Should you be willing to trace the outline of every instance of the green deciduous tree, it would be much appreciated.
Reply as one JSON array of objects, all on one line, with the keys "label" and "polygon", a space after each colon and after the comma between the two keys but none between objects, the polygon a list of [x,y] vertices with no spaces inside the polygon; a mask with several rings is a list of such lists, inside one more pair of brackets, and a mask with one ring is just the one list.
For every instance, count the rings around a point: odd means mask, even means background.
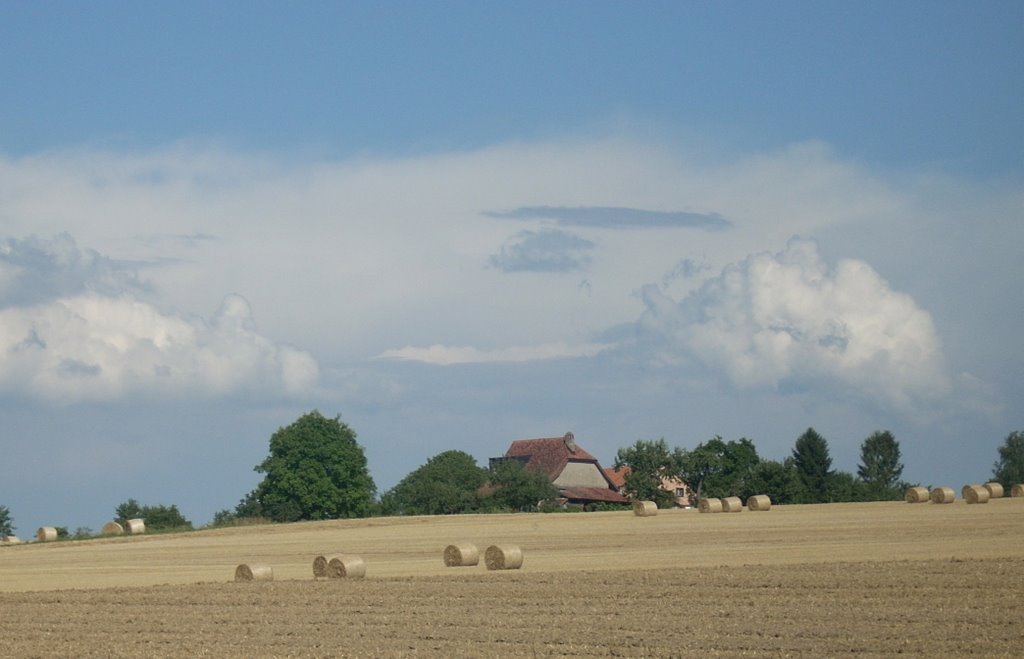
[{"label": "green deciduous tree", "polygon": [[272,521],[263,515],[259,503],[255,498],[257,492],[253,491],[245,496],[234,509],[225,509],[215,512],[210,526],[214,527],[227,526],[244,526],[264,523]]},{"label": "green deciduous tree", "polygon": [[900,461],[901,454],[899,445],[890,431],[877,431],[863,441],[861,448],[861,462],[858,468],[858,476],[864,485],[863,492],[866,498],[872,500],[897,500],[902,498],[904,486],[901,480],[903,465]]},{"label": "green deciduous tree", "polygon": [[678,475],[690,488],[691,503],[696,504],[700,498],[749,495],[755,469],[760,461],[754,445],[751,440],[743,438],[726,442],[721,437],[717,436],[692,450],[682,452],[680,459],[681,466]]},{"label": "green deciduous tree", "polygon": [[828,475],[825,501],[832,502],[855,502],[873,500],[877,500],[863,481],[849,472],[833,471]]},{"label": "green deciduous tree", "polygon": [[765,494],[769,496],[773,503],[780,504],[795,503],[799,489],[796,471],[791,457],[782,462],[767,460],[761,460],[754,468],[750,478],[745,496],[756,494]]},{"label": "green deciduous tree", "polygon": [[530,511],[536,510],[540,502],[553,499],[558,496],[558,490],[542,472],[527,469],[519,460],[503,460],[496,463],[489,471],[489,481],[491,493],[483,503],[488,509],[495,510]]},{"label": "green deciduous tree", "polygon": [[142,513],[142,517],[145,521],[147,529],[159,530],[164,529],[192,529],[192,523],[181,514],[176,505],[173,504],[169,506],[162,505],[150,506],[143,506]]},{"label": "green deciduous tree", "polygon": [[832,473],[831,468],[832,463],[827,442],[823,437],[812,428],[808,428],[797,440],[792,455],[800,489],[797,494],[797,501],[801,503],[817,503],[829,501],[829,480]]},{"label": "green deciduous tree", "polygon": [[1007,437],[1003,446],[998,448],[999,458],[994,465],[993,476],[994,480],[999,482],[1008,490],[1015,484],[1024,483],[1024,431],[1013,431]]},{"label": "green deciduous tree", "polygon": [[239,519],[234,510],[227,509],[223,509],[215,512],[212,520],[208,526],[214,527],[227,526],[236,524]]},{"label": "green deciduous tree", "polygon": [[287,427],[281,428],[270,437],[270,455],[254,469],[266,475],[251,496],[250,512],[258,512],[276,521],[316,520],[367,516],[377,490],[368,470],[364,451],[356,441],[356,433],[337,416],[333,419],[326,418],[316,410],[304,415]]},{"label": "green deciduous tree", "polygon": [[14,530],[13,521],[10,511],[6,506],[0,505],[0,536],[4,536],[13,535]]},{"label": "green deciduous tree", "polygon": [[115,520],[123,525],[127,520],[140,518],[144,520],[147,530],[186,529],[192,529],[192,523],[181,514],[176,505],[140,505],[137,500],[131,498],[115,507]]},{"label": "green deciduous tree", "polygon": [[625,477],[625,495],[636,501],[645,500],[655,501],[660,509],[675,505],[675,494],[661,488],[662,479],[676,476],[681,468],[682,452],[678,448],[671,452],[663,438],[655,441],[639,440],[632,446],[618,449],[614,465],[617,470],[627,466],[630,470]]},{"label": "green deciduous tree", "polygon": [[115,507],[115,521],[123,525],[127,520],[132,519],[143,518],[142,512],[142,508],[138,501],[131,498]]},{"label": "green deciduous tree", "polygon": [[453,514],[478,511],[480,507],[479,489],[487,479],[488,471],[478,466],[473,457],[463,451],[451,450],[430,458],[425,464],[409,474],[381,497],[381,507],[384,514],[421,515]]},{"label": "green deciduous tree", "polygon": [[234,511],[234,517],[238,519],[249,519],[264,517],[263,509],[257,498],[257,491],[253,490],[244,496],[237,505]]}]

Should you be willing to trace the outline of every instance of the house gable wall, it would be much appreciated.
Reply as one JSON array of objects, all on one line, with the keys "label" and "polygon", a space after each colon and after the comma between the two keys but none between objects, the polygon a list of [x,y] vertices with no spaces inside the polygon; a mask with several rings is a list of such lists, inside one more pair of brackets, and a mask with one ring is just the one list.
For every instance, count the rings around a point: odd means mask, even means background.
[{"label": "house gable wall", "polygon": [[553,483],[557,487],[592,487],[609,488],[608,481],[595,462],[575,462],[569,461]]}]

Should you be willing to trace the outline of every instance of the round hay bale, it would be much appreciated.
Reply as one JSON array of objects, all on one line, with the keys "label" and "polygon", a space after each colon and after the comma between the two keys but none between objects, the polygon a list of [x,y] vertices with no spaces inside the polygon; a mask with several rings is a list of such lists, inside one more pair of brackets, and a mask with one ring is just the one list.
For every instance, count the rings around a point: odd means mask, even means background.
[{"label": "round hay bale", "polygon": [[487,548],[485,552],[485,564],[488,570],[501,570],[518,569],[522,566],[523,560],[523,552],[518,546],[510,545],[492,545]]},{"label": "round hay bale", "polygon": [[479,552],[477,546],[467,543],[462,544],[453,544],[446,547],[443,554],[444,566],[449,567],[474,566],[479,565]]},{"label": "round hay bale", "polygon": [[636,501],[632,504],[634,515],[642,517],[657,515],[658,508],[656,503],[653,501],[648,501]]},{"label": "round hay bale", "polygon": [[906,490],[905,495],[905,501],[908,503],[921,503],[929,501],[930,497],[930,494],[927,488],[918,486],[919,487],[911,487]]},{"label": "round hay bale", "polygon": [[932,489],[929,496],[932,503],[945,504],[952,503],[955,499],[955,494],[952,488],[948,487],[938,487]]},{"label": "round hay bale", "polygon": [[971,485],[966,487],[964,491],[965,495],[964,498],[968,504],[974,504],[987,503],[990,497],[989,492],[984,486],[978,485]]},{"label": "round hay bale", "polygon": [[723,511],[723,505],[721,500],[717,498],[703,498],[699,500],[698,508],[700,513],[719,513]]},{"label": "round hay bale", "polygon": [[752,511],[768,511],[771,507],[771,498],[767,495],[751,495],[747,501],[747,508]]},{"label": "round hay bale", "polygon": [[263,564],[241,564],[237,566],[235,573],[235,582],[269,581],[273,581],[273,570],[271,566]]},{"label": "round hay bale", "polygon": [[334,555],[319,555],[314,558],[313,565],[313,572],[314,578],[327,577],[329,560],[339,555]]},{"label": "round hay bale", "polygon": [[1024,497],[1024,484],[1014,484],[1011,488],[1011,497]]},{"label": "round hay bale", "polygon": [[39,542],[48,542],[55,541],[58,536],[57,529],[54,527],[40,527],[37,531],[36,537]]},{"label": "round hay bale", "polygon": [[968,496],[968,492],[971,488],[978,487],[984,487],[980,484],[976,483],[970,483],[972,484],[967,484],[962,487],[961,492],[961,498],[966,499]]},{"label": "round hay bale", "polygon": [[998,482],[987,482],[984,487],[988,490],[990,499],[1003,498],[1005,493],[1002,484]]},{"label": "round hay bale", "polygon": [[731,513],[735,513],[742,512],[743,508],[742,500],[738,497],[727,497],[721,499],[722,508],[722,512]]},{"label": "round hay bale", "polygon": [[339,579],[343,578],[354,579],[360,579],[365,577],[366,571],[366,567],[362,558],[356,555],[349,555],[340,554],[329,557],[327,565],[327,577],[333,579]]},{"label": "round hay bale", "polygon": [[2,544],[5,545],[18,545],[23,543],[17,536],[13,535],[8,535],[3,537]]},{"label": "round hay bale", "polygon": [[141,534],[145,533],[145,524],[143,519],[138,518],[127,520],[124,527],[126,532],[134,535],[137,534]]},{"label": "round hay bale", "polygon": [[104,525],[101,531],[102,535],[120,535],[124,533],[124,529],[119,523],[115,521],[111,521]]}]

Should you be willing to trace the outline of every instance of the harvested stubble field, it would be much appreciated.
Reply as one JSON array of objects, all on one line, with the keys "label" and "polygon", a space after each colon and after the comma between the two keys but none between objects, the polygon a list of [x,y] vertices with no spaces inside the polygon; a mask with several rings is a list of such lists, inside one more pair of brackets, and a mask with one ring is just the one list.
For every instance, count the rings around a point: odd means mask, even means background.
[{"label": "harvested stubble field", "polygon": [[[644,656],[1022,656],[1024,621],[1017,599],[1024,582],[1024,500],[1000,499],[984,505],[879,503],[773,507],[769,512],[708,515],[679,509],[644,518],[622,513],[504,515],[356,520],[206,531],[177,535],[121,538],[0,548],[0,655],[21,657],[46,656]],[[521,571],[488,572],[484,567],[445,568],[443,549],[454,542],[519,545],[526,556]],[[312,580],[313,557],[337,551],[361,555],[368,566],[365,580]],[[232,583],[235,566],[243,561],[273,564],[274,583]]]}]

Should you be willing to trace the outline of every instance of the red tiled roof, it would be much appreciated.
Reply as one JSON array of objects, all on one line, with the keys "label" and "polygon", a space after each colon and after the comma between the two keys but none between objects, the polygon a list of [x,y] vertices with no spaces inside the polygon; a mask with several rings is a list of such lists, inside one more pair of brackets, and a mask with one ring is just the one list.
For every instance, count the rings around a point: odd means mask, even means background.
[{"label": "red tiled roof", "polygon": [[556,479],[570,460],[576,461],[597,463],[597,459],[577,445],[574,452],[570,451],[565,436],[555,438],[547,438],[520,440],[513,441],[505,456],[511,458],[526,458],[525,467],[545,473],[552,482]]},{"label": "red tiled roof", "polygon": [[621,469],[617,470],[613,467],[604,468],[604,472],[607,477],[616,488],[621,490],[625,485],[625,478],[631,471],[630,466],[623,466]]},{"label": "red tiled roof", "polygon": [[596,457],[577,445],[571,433],[562,437],[519,440],[513,441],[504,457],[523,460],[526,468],[544,473],[553,482],[559,477],[569,462],[593,463],[608,483],[608,487],[564,487],[560,489],[561,496],[573,500],[625,503],[626,499],[620,494],[604,469],[602,469]]},{"label": "red tiled roof", "polygon": [[618,492],[607,488],[591,487],[568,487],[564,488],[560,488],[560,495],[570,500],[593,501],[599,501],[615,503],[627,503],[627,499]]}]

